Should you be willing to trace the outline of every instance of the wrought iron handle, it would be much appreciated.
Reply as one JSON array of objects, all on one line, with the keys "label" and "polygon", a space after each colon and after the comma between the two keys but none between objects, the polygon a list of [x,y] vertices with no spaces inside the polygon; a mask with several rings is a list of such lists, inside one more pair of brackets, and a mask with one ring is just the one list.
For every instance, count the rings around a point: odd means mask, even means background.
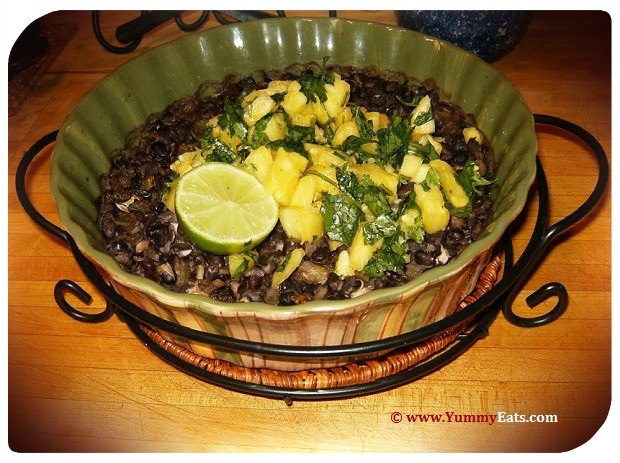
[{"label": "wrought iron handle", "polygon": [[547,228],[549,218],[548,203],[548,189],[545,174],[537,158],[537,178],[539,197],[539,212],[533,236],[522,255],[523,260],[523,267],[503,302],[502,311],[506,319],[512,324],[523,327],[535,327],[547,324],[559,318],[566,310],[568,303],[568,294],[564,285],[558,282],[547,283],[526,298],[526,303],[532,308],[544,301],[554,296],[558,299],[554,307],[545,314],[534,317],[524,317],[516,314],[513,308],[514,300],[525,282],[541,259],[549,245],[560,235],[588,215],[600,199],[605,191],[609,175],[609,166],[605,152],[599,142],[588,132],[582,128],[568,121],[553,116],[534,114],[535,123],[557,127],[578,136],[587,144],[595,155],[599,169],[599,174],[597,182],[591,194],[583,204],[568,216]]},{"label": "wrought iron handle", "polygon": [[[58,130],[49,133],[37,141],[24,155],[18,166],[16,173],[15,185],[18,198],[26,213],[42,228],[54,236],[69,244],[80,266],[91,264],[80,253],[81,259],[77,259],[75,252],[79,252],[71,236],[64,230],[49,221],[38,212],[29,199],[25,185],[25,179],[28,168],[35,156],[47,146],[56,140]],[[98,323],[109,320],[115,312],[115,308],[108,302],[104,310],[98,313],[83,312],[73,307],[65,298],[65,292],[70,292],[88,305],[92,299],[90,295],[75,282],[68,280],[62,280],[56,283],[54,291],[55,300],[61,309],[75,319],[86,323]],[[93,267],[88,273],[97,272]]]}]

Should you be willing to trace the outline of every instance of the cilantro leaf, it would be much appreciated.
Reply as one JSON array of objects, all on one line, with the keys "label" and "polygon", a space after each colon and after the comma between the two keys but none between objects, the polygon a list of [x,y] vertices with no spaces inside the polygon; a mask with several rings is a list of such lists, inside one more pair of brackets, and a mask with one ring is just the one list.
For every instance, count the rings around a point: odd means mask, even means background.
[{"label": "cilantro leaf", "polygon": [[326,233],[330,239],[341,242],[348,246],[352,244],[353,240],[361,222],[364,218],[364,214],[358,206],[346,200],[345,196],[340,194],[334,195],[323,193],[322,203],[320,211],[322,215]]},{"label": "cilantro leaf", "polygon": [[243,111],[241,105],[232,103],[227,98],[224,103],[224,111],[218,120],[218,125],[223,129],[227,130],[230,136],[236,135],[241,139],[245,138],[247,132],[247,128],[243,121],[242,115]]},{"label": "cilantro leaf", "polygon": [[212,153],[208,157],[209,161],[216,162],[221,162],[231,164],[236,160],[237,156],[233,150],[227,145],[219,139],[215,138],[212,145]]},{"label": "cilantro leaf", "polygon": [[420,126],[432,120],[433,120],[434,116],[431,108],[430,107],[428,111],[421,112],[418,114],[413,122],[414,127],[415,126]]},{"label": "cilantro leaf", "polygon": [[375,221],[367,223],[363,225],[364,239],[365,244],[371,245],[378,241],[379,239],[392,236],[398,231],[396,224],[390,216],[386,215],[380,215]]},{"label": "cilantro leaf", "polygon": [[379,163],[383,165],[390,164],[396,169],[400,168],[405,153],[406,153],[412,131],[407,121],[399,116],[395,116],[388,127],[380,129],[377,133],[379,142],[377,159]]},{"label": "cilantro leaf", "polygon": [[384,239],[382,245],[375,253],[364,268],[365,274],[371,278],[377,278],[383,276],[388,271],[396,271],[405,265],[405,261],[404,256],[408,250],[408,245],[404,242],[400,243],[400,234],[396,233]]},{"label": "cilantro leaf", "polygon": [[439,159],[440,157],[433,145],[430,142],[423,145],[417,142],[410,141],[408,145],[408,152],[422,158],[425,163],[427,163],[432,160]]},{"label": "cilantro leaf", "polygon": [[352,114],[358,128],[361,139],[371,139],[374,135],[373,126],[371,121],[369,121],[361,110],[361,108],[357,106],[352,106],[351,109]]},{"label": "cilantro leaf", "polygon": [[481,176],[474,160],[470,158],[466,163],[462,170],[456,175],[457,180],[463,187],[466,193],[471,197],[482,192],[476,187],[490,185],[496,180],[488,180]]}]

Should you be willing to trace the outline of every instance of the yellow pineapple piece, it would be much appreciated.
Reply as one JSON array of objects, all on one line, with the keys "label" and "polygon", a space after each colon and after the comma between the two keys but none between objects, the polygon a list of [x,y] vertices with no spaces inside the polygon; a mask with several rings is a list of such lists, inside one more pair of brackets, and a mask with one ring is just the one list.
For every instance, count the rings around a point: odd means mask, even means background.
[{"label": "yellow pineapple piece", "polygon": [[229,272],[232,278],[237,278],[245,272],[253,267],[258,259],[258,254],[254,251],[247,251],[242,253],[230,254],[228,257],[229,268]]},{"label": "yellow pineapple piece", "polygon": [[276,113],[271,117],[264,130],[265,135],[272,141],[284,139],[286,131],[287,125],[284,119],[284,115],[280,113]]},{"label": "yellow pineapple piece", "polygon": [[402,164],[399,170],[399,174],[412,180],[415,177],[423,163],[422,158],[412,154],[406,154],[403,158]]},{"label": "yellow pineapple piece", "polygon": [[270,96],[278,93],[282,93],[286,92],[289,88],[291,81],[287,80],[274,80],[269,83],[266,90]]},{"label": "yellow pineapple piece", "polygon": [[482,135],[477,128],[473,127],[468,127],[463,129],[463,134],[466,144],[470,139],[475,139],[478,143],[482,143]]},{"label": "yellow pineapple piece", "polygon": [[314,175],[316,178],[316,182],[315,201],[320,201],[323,192],[326,192],[330,194],[338,194],[340,191],[337,186],[336,172],[336,168],[332,166],[318,165],[313,165],[306,173],[306,175],[313,175],[313,172],[319,175]]},{"label": "yellow pineapple piece", "polygon": [[276,153],[263,184],[265,188],[276,200],[280,206],[284,206],[288,205],[295,190],[300,177],[308,162],[306,158],[296,153],[288,152],[281,147]]},{"label": "yellow pineapple piece", "polygon": [[287,157],[300,172],[303,172],[307,167],[309,162],[307,158],[298,153],[292,151],[288,151],[283,148],[278,148],[275,156],[276,160],[279,157]]},{"label": "yellow pineapple piece", "polygon": [[334,269],[335,273],[340,276],[351,276],[356,272],[351,268],[349,254],[347,250],[343,250],[339,253]]},{"label": "yellow pineapple piece", "polygon": [[272,280],[271,288],[276,288],[290,276],[293,272],[299,265],[305,255],[305,251],[301,248],[297,248],[290,253],[285,259],[286,264],[285,264],[283,269],[279,269],[274,272]]},{"label": "yellow pineapple piece", "polygon": [[387,171],[378,165],[370,163],[368,164],[361,164],[357,165],[353,164],[349,166],[350,171],[351,171],[361,179],[365,174],[369,176],[375,185],[381,186],[387,189],[391,194],[396,195],[399,181],[398,175]]},{"label": "yellow pineapple piece", "polygon": [[279,218],[286,235],[290,238],[302,242],[312,242],[323,235],[323,221],[321,213],[317,208],[310,206],[286,206],[279,209]]},{"label": "yellow pineapple piece", "polygon": [[261,146],[256,149],[251,151],[241,165],[242,169],[253,175],[262,183],[264,183],[266,179],[271,166],[273,162],[273,158],[271,149],[265,146]]},{"label": "yellow pineapple piece", "polygon": [[342,80],[340,76],[336,74],[333,84],[324,84],[327,96],[327,100],[323,104],[330,118],[334,118],[341,112],[348,102],[350,91],[350,87],[348,83]]},{"label": "yellow pineapple piece", "polygon": [[349,160],[347,156],[343,153],[336,153],[332,148],[328,146],[310,143],[305,143],[304,146],[305,150],[309,153],[311,161],[313,165],[336,166],[340,166]]},{"label": "yellow pineapple piece", "polygon": [[299,112],[291,116],[291,121],[293,125],[308,127],[314,125],[316,121],[316,117],[313,106],[306,104]]},{"label": "yellow pineapple piece", "polygon": [[437,172],[443,192],[452,205],[456,208],[465,207],[469,202],[469,198],[462,186],[456,179],[455,174],[455,170],[445,161],[437,159],[429,162],[430,166]]},{"label": "yellow pineapple piece", "polygon": [[[436,132],[435,131],[435,122],[433,117],[430,120],[420,125],[415,125],[411,137],[412,140],[419,140],[422,135]],[[430,97],[426,94],[419,103],[414,110],[410,119],[412,125],[414,125],[416,120],[418,116],[424,113],[431,111],[431,104]]]},{"label": "yellow pineapple piece", "polygon": [[383,241],[382,237],[374,243],[369,245],[364,242],[363,226],[360,226],[349,248],[349,265],[353,271],[362,271],[376,250],[379,249]]},{"label": "yellow pineapple piece", "polygon": [[335,147],[339,146],[343,144],[349,136],[354,136],[359,137],[359,130],[356,122],[352,120],[343,123],[339,125],[334,135],[332,142]]},{"label": "yellow pineapple piece", "polygon": [[448,224],[450,217],[449,211],[445,207],[442,191],[435,185],[431,184],[427,191],[419,184],[414,184],[414,190],[416,194],[415,201],[422,213],[423,222],[425,231],[431,234],[445,229]]},{"label": "yellow pineapple piece", "polygon": [[286,112],[291,117],[305,110],[307,101],[307,97],[301,92],[297,88],[297,90],[289,88],[289,89],[280,105]]},{"label": "yellow pineapple piece", "polygon": [[305,175],[299,180],[289,203],[290,206],[311,206],[315,198],[317,177],[313,175]]},{"label": "yellow pineapple piece", "polygon": [[313,109],[317,121],[320,125],[324,126],[328,123],[330,118],[329,114],[321,102],[317,100],[315,100],[310,103]]},{"label": "yellow pineapple piece", "polygon": [[255,99],[247,106],[243,110],[243,119],[247,126],[252,126],[260,119],[274,110],[277,106],[274,100],[265,92],[261,91]]},{"label": "yellow pineapple piece", "polygon": [[381,113],[374,111],[370,112],[370,111],[363,110],[365,116],[367,120],[371,122],[373,127],[373,131],[376,133],[379,129],[381,125]]},{"label": "yellow pineapple piece", "polygon": [[421,136],[417,143],[419,143],[424,146],[430,143],[433,147],[437,154],[440,155],[442,151],[443,147],[442,146],[433,136],[429,134],[426,134]]},{"label": "yellow pineapple piece", "polygon": [[177,159],[170,167],[170,168],[181,176],[199,165],[204,163],[205,161],[202,156],[200,151],[189,151],[179,155]]}]

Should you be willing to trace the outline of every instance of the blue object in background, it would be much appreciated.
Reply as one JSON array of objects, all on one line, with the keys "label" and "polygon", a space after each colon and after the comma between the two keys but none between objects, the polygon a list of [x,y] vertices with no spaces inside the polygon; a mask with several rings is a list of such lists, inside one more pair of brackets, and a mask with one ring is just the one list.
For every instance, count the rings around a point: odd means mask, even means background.
[{"label": "blue object in background", "polygon": [[529,24],[531,17],[531,12],[525,11],[473,11],[454,11],[404,10],[397,12],[400,25],[449,42],[475,54],[486,61],[491,62],[501,58],[515,48],[523,36]]}]

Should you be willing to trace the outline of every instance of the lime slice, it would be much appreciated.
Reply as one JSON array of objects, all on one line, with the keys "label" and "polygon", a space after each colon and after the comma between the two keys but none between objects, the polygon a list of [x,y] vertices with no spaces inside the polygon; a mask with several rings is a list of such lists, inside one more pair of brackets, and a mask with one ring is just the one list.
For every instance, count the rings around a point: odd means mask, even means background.
[{"label": "lime slice", "polygon": [[189,239],[198,247],[207,252],[221,255],[241,252],[253,248],[265,239],[275,226],[278,220],[278,206],[275,200],[255,177],[231,165],[213,162],[201,165],[184,174],[179,180],[175,196],[175,207],[179,225]]}]

